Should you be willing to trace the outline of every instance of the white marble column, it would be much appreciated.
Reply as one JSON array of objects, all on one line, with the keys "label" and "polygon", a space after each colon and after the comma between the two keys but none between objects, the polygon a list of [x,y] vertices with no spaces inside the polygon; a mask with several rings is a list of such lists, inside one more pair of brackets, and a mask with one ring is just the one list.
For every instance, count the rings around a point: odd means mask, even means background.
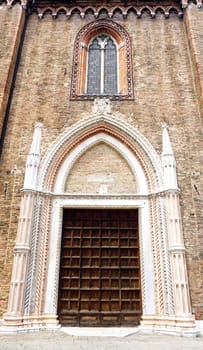
[{"label": "white marble column", "polygon": [[194,320],[191,313],[191,305],[190,301],[188,281],[186,263],[184,242],[182,224],[179,200],[179,191],[177,183],[176,164],[174,155],[169,136],[167,124],[163,124],[163,145],[162,160],[164,176],[164,185],[166,193],[166,207],[168,227],[168,233],[169,247],[171,262],[175,310],[175,316],[177,320],[176,325],[185,328],[194,327]]},{"label": "white marble column", "polygon": [[25,174],[24,185],[22,192],[22,195],[16,242],[14,250],[14,258],[10,289],[8,307],[6,314],[3,321],[3,327],[17,327],[22,326],[24,311],[24,301],[26,277],[27,270],[30,251],[30,242],[32,227],[32,218],[36,195],[37,177],[40,158],[40,144],[42,123],[36,123],[33,139],[29,154],[27,158]]}]

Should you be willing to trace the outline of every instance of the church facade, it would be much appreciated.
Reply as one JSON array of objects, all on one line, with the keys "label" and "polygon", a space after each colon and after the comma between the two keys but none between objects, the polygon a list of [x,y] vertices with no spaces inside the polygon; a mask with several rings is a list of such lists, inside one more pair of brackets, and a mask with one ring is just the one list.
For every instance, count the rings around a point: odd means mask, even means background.
[{"label": "church facade", "polygon": [[138,327],[140,331],[155,331],[189,335],[198,333],[198,322],[203,320],[203,184],[202,170],[203,148],[203,17],[202,0],[192,2],[175,0],[98,1],[7,0],[0,2],[0,112],[1,146],[0,183],[1,188],[0,233],[0,308],[2,320],[1,331],[21,331],[26,329],[57,328],[61,326]]}]

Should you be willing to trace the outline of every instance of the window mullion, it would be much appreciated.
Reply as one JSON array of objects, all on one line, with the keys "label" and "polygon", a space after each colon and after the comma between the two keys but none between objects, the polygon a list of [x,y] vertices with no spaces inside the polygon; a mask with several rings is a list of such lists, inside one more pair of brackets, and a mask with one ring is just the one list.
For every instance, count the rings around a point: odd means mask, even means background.
[{"label": "window mullion", "polygon": [[101,79],[100,81],[101,93],[104,93],[104,47],[101,47]]}]

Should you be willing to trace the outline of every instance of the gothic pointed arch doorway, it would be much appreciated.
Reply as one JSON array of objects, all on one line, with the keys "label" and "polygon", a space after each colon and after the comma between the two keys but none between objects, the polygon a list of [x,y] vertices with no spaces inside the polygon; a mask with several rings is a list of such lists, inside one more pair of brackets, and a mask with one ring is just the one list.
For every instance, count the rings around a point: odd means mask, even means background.
[{"label": "gothic pointed arch doorway", "polygon": [[[84,325],[90,322],[102,325],[114,321],[116,325],[122,324],[121,320],[135,324],[141,320],[141,329],[169,329],[181,332],[195,332],[195,323],[191,314],[180,213],[177,222],[177,213],[174,208],[179,208],[178,192],[174,158],[167,129],[163,128],[163,161],[145,137],[135,128],[126,123],[120,114],[111,114],[106,101],[104,111],[97,109],[93,115],[64,131],[50,148],[39,168],[33,167],[36,162],[36,156],[39,163],[40,131],[41,126],[36,126],[33,142],[28,159],[21,205],[21,209],[9,301],[8,311],[4,319],[4,327],[22,327],[43,326],[52,328],[58,326],[58,318],[63,323],[61,316],[64,307],[60,305],[62,277],[68,277],[70,285],[66,288],[73,294],[64,297],[69,303],[75,299],[79,305],[76,318],[69,321]],[[71,243],[66,254],[62,237],[63,226],[63,219],[66,215],[66,209],[68,217],[76,215],[84,216],[84,211],[94,221],[95,215],[101,215],[99,225],[86,226],[85,220],[80,218],[83,228],[90,228],[91,232],[96,227],[100,242],[95,241],[95,247],[90,241],[97,238],[92,233],[87,237],[82,234],[78,235],[80,243]],[[116,247],[114,259],[113,232],[114,226],[110,228],[110,234],[106,237],[104,224],[110,216],[123,216],[127,217],[115,228],[119,232],[128,225],[127,246],[124,240],[123,233],[114,238],[120,241]],[[95,301],[93,295],[86,297],[86,288],[91,289],[93,280],[89,274],[85,280],[82,269],[95,270],[92,258],[99,265],[95,293],[100,294]],[[68,272],[75,274],[75,265],[70,265],[70,259],[78,259],[76,268],[80,271],[76,279],[80,285],[73,286],[75,282],[72,276],[62,276],[60,272],[63,265],[60,256],[69,259]],[[102,268],[110,271],[114,263],[120,278],[104,275],[105,283],[116,283],[115,290],[110,288],[107,294],[107,285],[102,287]],[[130,270],[130,262],[133,262],[133,275],[128,278],[127,292],[123,286],[126,280],[120,271],[126,267]],[[137,215],[139,232],[139,254],[135,243]],[[97,315],[90,319],[90,312],[94,305],[94,300],[98,306]],[[130,281],[135,281],[139,274],[138,290],[133,286],[131,291]],[[65,238],[72,240],[78,237],[69,232]],[[139,272],[136,277],[136,262],[137,256],[139,261]],[[112,313],[113,303],[116,308],[115,313],[119,311],[119,316]],[[130,243],[134,243],[134,252],[130,251]],[[129,306],[118,309],[118,303]],[[88,240],[87,245],[81,244],[83,238]],[[25,211],[29,202],[32,211]],[[64,306],[66,310],[73,311],[73,307]],[[109,265],[102,265],[107,257]],[[130,307],[135,314],[129,316]],[[87,312],[81,316],[79,309]],[[103,244],[107,237],[109,241],[107,245]],[[135,232],[130,236],[131,227]],[[68,224],[68,232],[73,227]],[[128,223],[134,220],[132,227]],[[88,287],[83,286],[88,280]],[[91,168],[91,173],[86,172]],[[137,311],[138,317],[134,318]],[[135,305],[137,301],[140,306]],[[117,296],[123,294],[121,298]]]},{"label": "gothic pointed arch doorway", "polygon": [[[132,151],[116,138],[103,130],[96,133],[93,134],[78,144],[69,155],[65,158],[55,179],[54,193],[63,193],[62,197],[57,197],[53,203],[50,244],[50,256],[55,255],[57,243],[60,257],[57,253],[57,261],[59,281],[57,302],[59,322],[65,325],[111,326],[134,325],[140,324],[142,313],[143,295],[151,301],[154,299],[152,257],[152,250],[147,247],[150,241],[149,210],[149,202],[147,196],[147,182],[142,167]],[[48,272],[47,299],[53,286],[53,269],[49,268]],[[154,304],[144,302],[145,308],[153,312]],[[146,275],[151,287],[150,290],[146,289],[146,280],[142,277]],[[146,265],[139,264],[144,253]],[[144,295],[141,290],[145,290]]]},{"label": "gothic pointed arch doorway", "polygon": [[[86,141],[86,147],[78,147],[84,150],[76,156],[64,182],[64,192],[73,195],[82,196],[92,196],[91,207],[63,208],[63,218],[61,252],[59,282],[58,313],[60,323],[64,325],[110,326],[136,325],[140,323],[142,313],[140,261],[138,208],[128,208],[122,205],[123,197],[139,193],[139,183],[135,170],[126,162],[125,149],[121,143],[104,133],[100,133]],[[116,199],[120,195],[120,207],[114,207],[110,206],[109,200],[113,195]],[[96,206],[95,200],[105,199],[107,195],[106,205]],[[122,148],[124,153],[120,153]]]}]

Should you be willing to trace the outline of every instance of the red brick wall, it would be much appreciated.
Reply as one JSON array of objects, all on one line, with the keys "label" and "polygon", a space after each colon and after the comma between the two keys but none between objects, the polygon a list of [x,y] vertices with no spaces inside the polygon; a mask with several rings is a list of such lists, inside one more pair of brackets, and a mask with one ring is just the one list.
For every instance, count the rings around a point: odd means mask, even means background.
[{"label": "red brick wall", "polygon": [[[202,319],[203,317],[203,309],[201,305],[202,301],[198,300],[200,293],[199,294],[200,289],[203,290],[203,233],[203,217],[202,196],[203,192],[202,181],[202,163],[201,159],[203,155],[203,151],[198,138],[194,137],[191,149],[195,148],[200,151],[199,168],[198,166],[196,158],[193,157],[193,151],[190,155],[191,167],[196,164],[195,168],[191,170],[191,182],[193,189],[193,197],[190,199],[193,201],[194,209],[193,217],[196,218],[197,234],[194,243],[195,245],[193,249],[194,251],[193,256],[190,257],[191,264],[196,266],[196,274],[193,278],[191,270],[191,283],[193,286],[192,290],[193,306],[196,313],[196,317]],[[191,61],[192,69],[194,77],[197,96],[199,104],[199,118],[202,118],[199,122],[199,134],[202,134],[203,118],[203,8],[197,8],[194,4],[190,4],[188,8],[185,11],[184,20],[188,43]],[[198,276],[198,269],[199,271],[199,279]]]},{"label": "red brick wall", "polygon": [[1,66],[0,73],[0,135],[2,129],[4,117],[11,85],[12,82],[14,69],[16,61],[22,30],[25,18],[25,13],[19,5],[14,6],[14,9],[8,11],[8,9],[5,4],[0,5],[1,9],[0,10],[0,68]]},{"label": "red brick wall", "polygon": [[188,8],[186,9],[184,19],[188,40],[191,56],[194,74],[200,105],[201,113],[203,119],[203,37],[202,39],[203,33],[203,8],[197,8],[194,4],[190,4]]},{"label": "red brick wall", "polygon": [[[21,179],[14,171],[12,175],[10,171],[14,169],[13,165],[17,155],[13,153],[7,164],[3,161],[1,163],[0,172],[1,176],[0,185],[0,213],[0,282],[0,314],[6,310],[8,293],[10,281],[10,274],[12,266],[13,254],[13,246],[16,234],[16,230],[18,217],[19,195],[19,191]],[[12,9],[8,9],[4,3],[0,7],[0,135],[1,133],[4,119],[14,71],[20,40],[22,30],[24,22],[24,12],[18,4]],[[11,161],[11,167],[8,165]]]}]

